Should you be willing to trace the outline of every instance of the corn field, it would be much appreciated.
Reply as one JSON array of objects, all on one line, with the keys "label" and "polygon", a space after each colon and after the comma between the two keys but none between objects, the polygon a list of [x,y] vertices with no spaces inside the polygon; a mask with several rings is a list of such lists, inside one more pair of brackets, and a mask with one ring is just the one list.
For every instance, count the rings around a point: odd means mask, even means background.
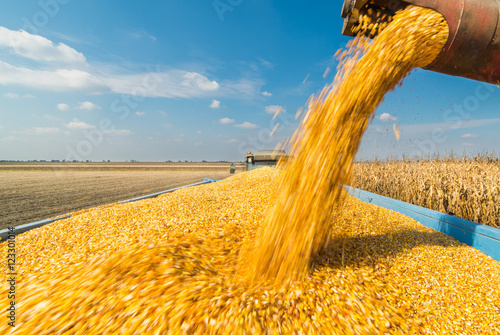
[{"label": "corn field", "polygon": [[469,220],[494,227],[500,228],[500,158],[485,154],[481,156],[458,158],[452,155],[445,158],[426,159],[415,161],[405,160],[397,160],[362,162],[356,163],[354,167],[354,177],[353,186],[371,192]]}]

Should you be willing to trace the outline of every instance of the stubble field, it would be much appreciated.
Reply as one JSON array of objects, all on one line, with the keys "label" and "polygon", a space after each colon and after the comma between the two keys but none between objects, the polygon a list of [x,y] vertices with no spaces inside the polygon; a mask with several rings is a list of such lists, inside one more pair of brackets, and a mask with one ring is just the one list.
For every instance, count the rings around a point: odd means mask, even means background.
[{"label": "stubble field", "polygon": [[[232,175],[229,173],[230,163],[0,163],[0,229],[58,216],[77,211],[165,190],[202,181],[204,178],[223,179]],[[372,192],[495,227],[500,228],[500,164],[498,158],[486,157],[477,157],[470,159],[445,158],[415,162],[401,161],[355,163],[354,168],[355,179],[353,186]],[[235,164],[237,174],[244,171],[244,164]]]},{"label": "stubble field", "polygon": [[353,169],[354,175],[354,181],[353,186],[367,191],[427,208],[444,213],[454,215],[469,220],[494,227],[500,228],[500,159],[494,156],[483,155],[470,158],[465,157],[461,158],[452,157],[414,161],[405,161],[365,162],[355,164]]},{"label": "stubble field", "polygon": [[[169,189],[202,181],[204,178],[221,179],[229,177],[230,163],[1,163],[0,168],[0,229],[58,216],[84,209],[128,199]],[[241,164],[235,164],[237,173],[242,172],[245,167]]]}]

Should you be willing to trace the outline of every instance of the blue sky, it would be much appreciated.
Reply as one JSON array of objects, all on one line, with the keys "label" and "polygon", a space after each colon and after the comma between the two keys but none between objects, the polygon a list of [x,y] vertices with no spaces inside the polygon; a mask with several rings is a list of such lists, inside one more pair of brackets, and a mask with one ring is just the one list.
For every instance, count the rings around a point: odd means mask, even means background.
[{"label": "blue sky", "polygon": [[[295,113],[311,96],[333,80],[337,64],[332,55],[350,39],[342,35],[341,1],[278,1],[266,0],[116,1],[41,0],[37,1],[4,1],[0,15],[0,160],[55,159],[111,161],[221,160],[240,161],[248,150],[272,148],[296,129]],[[497,86],[416,69],[405,81],[403,86],[388,94],[367,131],[358,155],[358,159],[383,158],[389,155],[423,155],[449,152],[500,152],[500,92]],[[398,125],[401,135],[399,142],[394,138],[394,124]],[[271,118],[280,106],[284,110],[275,121]],[[327,68],[333,70],[324,78]]]}]

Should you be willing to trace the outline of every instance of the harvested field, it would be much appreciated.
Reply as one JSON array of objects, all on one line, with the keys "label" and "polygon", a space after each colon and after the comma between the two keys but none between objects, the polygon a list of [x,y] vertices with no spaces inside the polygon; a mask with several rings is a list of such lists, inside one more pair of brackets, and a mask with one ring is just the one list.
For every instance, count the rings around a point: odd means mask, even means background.
[{"label": "harvested field", "polygon": [[[230,163],[192,163],[95,163],[57,164],[44,163],[36,164],[32,163],[26,164],[0,164],[0,182],[2,186],[0,190],[0,229],[49,218],[96,206],[128,199],[202,181],[204,178],[223,179],[231,175],[229,171]],[[244,165],[237,165],[237,173],[244,170]]]},{"label": "harvested field", "polygon": [[[121,162],[105,163],[53,163],[33,163],[29,162],[23,163],[7,163],[0,163],[0,171],[9,170],[27,170],[34,171],[45,170],[56,171],[60,170],[83,171],[98,171],[102,170],[107,171],[188,171],[205,171],[207,170],[228,172],[231,163],[159,163],[155,162],[145,163],[125,163]],[[242,171],[244,167],[243,163],[238,163],[234,165]]]},{"label": "harvested field", "polygon": [[490,226],[500,228],[500,159],[493,157],[486,157],[464,158],[460,159],[451,157],[443,159],[416,161],[365,162],[355,164],[354,169],[355,178],[353,186],[371,192],[445,213]]}]

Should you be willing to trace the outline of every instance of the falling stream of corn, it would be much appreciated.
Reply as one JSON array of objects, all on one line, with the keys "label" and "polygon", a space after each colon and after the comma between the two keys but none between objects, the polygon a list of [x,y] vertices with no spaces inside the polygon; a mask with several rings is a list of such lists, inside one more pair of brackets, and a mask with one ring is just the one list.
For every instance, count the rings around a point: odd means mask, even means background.
[{"label": "falling stream of corn", "polygon": [[[0,334],[404,334],[500,334],[500,264],[480,252],[400,214],[361,202],[344,194],[339,185],[349,178],[351,162],[373,111],[383,98],[412,68],[429,65],[440,51],[447,37],[447,26],[440,15],[430,10],[411,7],[397,15],[372,43],[360,38],[352,45],[333,85],[311,101],[300,128],[293,140],[292,152],[294,159],[280,169],[266,168],[239,174],[217,183],[184,189],[152,199],[132,203],[107,205],[75,213],[72,217],[17,236],[16,328],[8,326],[6,318],[0,324]],[[8,306],[7,289],[2,285],[0,306]]]},{"label": "falling stream of corn", "polygon": [[[319,96],[311,99],[306,114],[292,140],[291,161],[287,162],[281,179],[275,207],[268,215],[254,247],[248,248],[242,255],[241,270],[251,283],[273,280],[279,283],[289,280],[296,280],[306,273],[310,256],[320,249],[328,239],[333,222],[331,218],[341,195],[342,186],[350,177],[352,163],[364,132],[376,108],[382,101],[386,93],[394,88],[413,69],[426,66],[433,62],[443,48],[448,38],[448,27],[444,18],[433,10],[410,6],[396,15],[393,21],[370,44],[365,36],[355,39],[343,56],[338,73],[333,84],[323,90]],[[372,24],[366,22],[367,29],[378,29]]]}]

